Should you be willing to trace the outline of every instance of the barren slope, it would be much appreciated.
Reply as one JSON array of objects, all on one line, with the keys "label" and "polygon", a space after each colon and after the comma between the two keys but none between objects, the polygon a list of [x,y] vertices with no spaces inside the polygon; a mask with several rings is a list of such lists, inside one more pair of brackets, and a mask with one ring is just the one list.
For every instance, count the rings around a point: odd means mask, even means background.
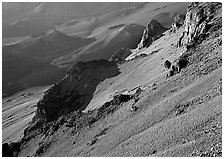
[{"label": "barren slope", "polygon": [[[178,41],[184,31],[184,26],[180,27],[176,32],[167,31],[165,35],[156,40],[149,47],[134,51],[123,63],[119,64],[117,69],[120,73],[108,78],[102,78],[96,74],[90,78],[83,78],[94,73],[95,66],[88,70],[84,71],[78,67],[73,68],[67,75],[64,80],[52,87],[46,92],[44,97],[37,106],[39,111],[33,119],[30,125],[24,132],[24,136],[20,143],[20,149],[17,156],[73,156],[99,156],[164,156],[168,157],[199,156],[222,156],[222,46],[222,27],[220,26],[221,18],[221,5],[214,3],[217,8],[217,12],[212,17],[214,27],[209,28],[209,32],[202,38],[200,42],[196,41],[193,46],[189,46],[185,52],[177,46]],[[79,111],[68,112],[56,115],[60,116],[57,120],[47,121],[39,114],[49,115],[52,109],[60,107],[60,112],[66,111],[71,104],[67,105],[70,101],[75,102],[77,100],[86,99],[86,95],[80,98],[71,99],[77,96],[80,90],[85,91],[86,85],[81,83],[85,88],[77,90],[75,85],[92,79],[99,78],[102,80],[96,86],[91,99],[83,112]],[[174,63],[181,58],[187,58],[188,64],[178,72],[170,76],[170,70],[164,69],[164,63],[166,59]],[[49,95],[55,95],[61,102],[58,104],[54,103],[54,99]],[[95,61],[87,63],[82,63],[84,68]],[[206,2],[207,7],[211,7]],[[103,70],[105,73],[106,66]],[[69,87],[74,85],[75,88]]]}]

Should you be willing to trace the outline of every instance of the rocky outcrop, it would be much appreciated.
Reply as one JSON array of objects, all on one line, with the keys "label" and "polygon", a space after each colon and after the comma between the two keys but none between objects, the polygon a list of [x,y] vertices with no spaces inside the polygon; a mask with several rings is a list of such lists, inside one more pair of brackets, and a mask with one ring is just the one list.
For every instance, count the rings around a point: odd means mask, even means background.
[{"label": "rocky outcrop", "polygon": [[132,53],[130,49],[128,48],[122,48],[120,49],[114,53],[114,56],[113,54],[109,60],[110,61],[120,62],[125,60],[126,56],[127,57]]},{"label": "rocky outcrop", "polygon": [[193,46],[197,43],[199,43],[206,37],[213,25],[215,25],[217,21],[215,15],[217,15],[216,12],[218,10],[216,9],[221,7],[221,3],[201,2],[202,3],[196,2],[190,4],[187,10],[186,17],[184,23],[184,31],[180,38],[178,42],[178,46],[181,47],[183,46],[185,52],[189,48]]},{"label": "rocky outcrop", "polygon": [[72,111],[79,110],[84,110],[89,103],[94,93],[96,88],[99,83],[107,78],[114,77],[120,73],[115,63],[104,60],[94,60],[96,61],[84,62],[80,62],[76,64],[69,70],[67,75],[61,82],[57,83],[48,90],[45,94],[42,100],[39,101],[37,105],[37,110],[36,117],[50,121],[54,120],[61,116],[66,114]]},{"label": "rocky outcrop", "polygon": [[175,15],[173,22],[172,23],[172,27],[171,31],[174,32],[176,32],[178,28],[179,29],[184,23],[185,17],[186,16],[181,14],[176,16]]},{"label": "rocky outcrop", "polygon": [[167,78],[172,76],[178,73],[180,73],[180,72],[183,68],[187,67],[187,66],[189,62],[187,55],[182,55],[178,58],[172,63],[170,61],[166,60],[164,64],[164,67],[167,69],[169,69],[167,76],[166,76]]},{"label": "rocky outcrop", "polygon": [[155,40],[159,37],[160,37],[162,33],[166,31],[167,29],[162,26],[159,22],[155,20],[151,20],[147,25],[143,33],[143,35],[141,40],[139,44],[138,45],[137,49],[141,49],[145,47],[147,47]]}]

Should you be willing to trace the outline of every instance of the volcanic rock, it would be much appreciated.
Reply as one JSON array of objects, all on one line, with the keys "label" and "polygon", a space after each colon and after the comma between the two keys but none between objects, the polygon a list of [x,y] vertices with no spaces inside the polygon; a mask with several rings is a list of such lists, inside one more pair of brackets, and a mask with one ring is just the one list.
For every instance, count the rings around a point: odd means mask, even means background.
[{"label": "volcanic rock", "polygon": [[179,40],[179,46],[183,46],[185,51],[189,48],[197,43],[197,42],[201,42],[202,38],[206,36],[209,30],[215,23],[215,15],[216,9],[217,7],[221,7],[221,3],[208,3],[204,2],[200,3],[199,2],[195,2],[190,4],[187,10],[186,16],[184,24],[184,31]]},{"label": "volcanic rock", "polygon": [[80,62],[76,64],[69,70],[67,75],[61,82],[57,83],[48,90],[45,94],[42,100],[39,101],[37,105],[37,112],[36,116],[46,119],[47,121],[51,121],[56,119],[61,116],[66,114],[72,111],[79,110],[84,110],[90,101],[97,86],[100,82],[107,78],[114,77],[120,73],[115,63],[114,62],[110,62],[106,60],[95,60],[88,62]]},{"label": "volcanic rock", "polygon": [[141,49],[145,47],[147,47],[155,40],[160,36],[161,36],[161,34],[167,30],[167,29],[162,26],[159,22],[155,20],[151,20],[147,25],[143,33],[143,35],[141,41],[138,45],[137,49]]},{"label": "volcanic rock", "polygon": [[175,32],[176,32],[178,28],[179,28],[184,24],[185,16],[186,15],[180,15],[182,14],[175,16],[173,21],[172,24],[172,31]]}]

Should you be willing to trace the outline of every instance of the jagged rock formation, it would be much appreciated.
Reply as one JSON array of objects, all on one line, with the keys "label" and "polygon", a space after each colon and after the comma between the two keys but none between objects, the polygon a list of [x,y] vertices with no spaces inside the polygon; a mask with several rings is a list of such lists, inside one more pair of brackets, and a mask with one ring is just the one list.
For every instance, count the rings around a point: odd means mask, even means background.
[{"label": "jagged rock formation", "polygon": [[94,60],[96,61],[84,62],[80,62],[74,65],[69,71],[67,75],[61,82],[57,83],[48,90],[45,94],[42,100],[38,102],[37,107],[37,112],[36,116],[46,120],[51,121],[55,119],[72,111],[79,110],[84,110],[90,101],[97,86],[100,82],[107,78],[113,77],[119,74],[119,70],[114,62],[109,62],[105,60]]},{"label": "jagged rock formation", "polygon": [[172,30],[171,28],[172,32],[176,32],[178,28],[180,28],[184,23],[185,15],[180,14],[180,15],[175,16],[173,21],[172,24]]},{"label": "jagged rock formation", "polygon": [[190,4],[187,10],[186,16],[184,24],[184,31],[179,40],[178,45],[179,47],[184,46],[184,51],[185,51],[189,48],[197,43],[200,43],[209,32],[210,28],[214,28],[214,25],[218,27],[217,29],[221,27],[221,22],[219,19],[222,17],[216,17],[216,10],[221,7],[221,3],[215,3],[217,2],[211,3],[205,2],[203,3],[195,2]]},{"label": "jagged rock formation", "polygon": [[126,57],[127,57],[132,53],[129,48],[122,48],[120,49],[113,54],[109,60],[109,61],[113,61],[117,62],[124,61]]},{"label": "jagged rock formation", "polygon": [[141,49],[145,47],[147,47],[155,40],[159,37],[160,37],[162,33],[166,31],[167,29],[162,26],[159,22],[155,20],[151,20],[147,25],[143,33],[143,35],[141,40],[139,44],[138,45],[137,49]]}]

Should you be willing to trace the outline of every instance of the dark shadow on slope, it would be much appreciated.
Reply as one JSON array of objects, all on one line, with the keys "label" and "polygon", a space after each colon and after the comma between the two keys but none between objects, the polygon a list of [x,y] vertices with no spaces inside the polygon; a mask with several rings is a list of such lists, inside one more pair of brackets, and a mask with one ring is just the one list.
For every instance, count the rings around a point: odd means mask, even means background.
[{"label": "dark shadow on slope", "polygon": [[113,77],[117,76],[120,72],[116,64],[116,63],[105,60],[96,60],[88,62],[80,62],[74,65],[68,72],[65,78],[60,82],[51,87],[45,94],[42,100],[38,102],[37,107],[37,112],[36,117],[50,121],[54,120],[61,116],[66,114],[72,111],[80,110],[81,111],[86,109],[92,98],[98,84],[104,80]]}]

